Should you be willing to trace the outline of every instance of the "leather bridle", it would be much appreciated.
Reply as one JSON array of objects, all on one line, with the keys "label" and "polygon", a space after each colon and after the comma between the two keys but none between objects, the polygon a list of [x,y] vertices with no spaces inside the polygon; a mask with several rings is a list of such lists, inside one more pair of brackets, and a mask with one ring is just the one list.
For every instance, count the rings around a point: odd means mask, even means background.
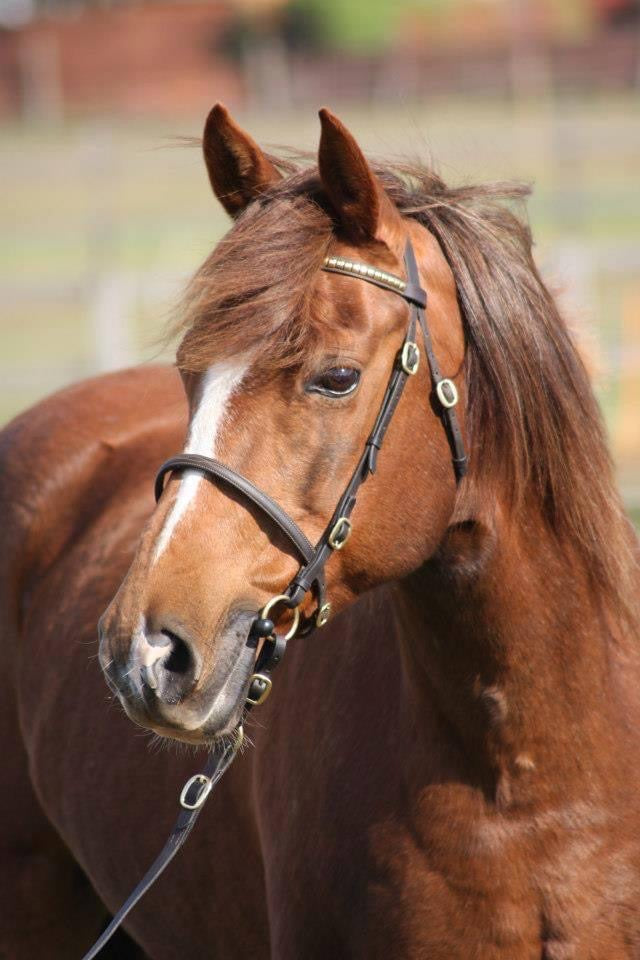
[{"label": "leather bridle", "polygon": [[[407,241],[404,258],[408,281],[372,267],[334,256],[325,258],[323,267],[325,271],[357,277],[400,295],[409,305],[409,321],[401,348],[397,355],[377,417],[347,486],[338,501],[330,520],[314,547],[294,520],[270,497],[243,476],[217,460],[196,454],[180,454],[169,459],[161,467],[156,478],[155,493],[157,501],[163,493],[165,475],[188,469],[195,469],[210,479],[232,488],[271,519],[292,545],[302,561],[300,568],[285,590],[264,609],[252,628],[253,633],[268,639],[274,635],[273,621],[268,616],[277,601],[297,612],[308,592],[312,591],[317,602],[313,616],[295,619],[296,633],[303,637],[326,623],[332,610],[326,596],[325,564],[333,552],[344,548],[352,529],[351,516],[360,486],[375,471],[378,453],[408,378],[417,372],[421,358],[415,335],[420,328],[435,398],[450,445],[456,480],[460,480],[466,471],[467,460],[455,408],[458,398],[457,390],[452,380],[442,377],[433,349],[425,315],[427,296],[420,284],[412,243]],[[263,661],[260,670],[253,675],[249,691],[249,701],[253,706],[263,702],[271,689],[270,670],[273,664]]]},{"label": "leather bridle", "polygon": [[[429,370],[433,405],[442,422],[450,446],[456,483],[465,475],[468,461],[455,408],[458,401],[457,388],[451,379],[442,377],[434,352],[425,314],[427,295],[420,283],[412,242],[407,240],[404,257],[407,280],[382,270],[338,256],[329,256],[324,260],[323,270],[361,279],[402,296],[409,306],[409,320],[402,345],[397,354],[379,411],[362,453],[323,533],[314,547],[291,517],[268,495],[243,476],[217,460],[200,455],[183,453],[169,459],[160,467],[155,482],[156,501],[162,494],[166,475],[189,469],[198,471],[212,481],[231,488],[268,517],[288,540],[302,561],[299,570],[281,594],[271,599],[253,620],[248,640],[257,646],[262,643],[249,684],[243,715],[233,738],[218,752],[212,752],[203,772],[192,777],[185,785],[180,796],[181,811],[167,843],[146,874],[83,960],[92,960],[111,937],[135,904],[156,880],[186,840],[208,795],[232,762],[242,741],[244,717],[253,707],[263,703],[271,691],[273,671],[281,661],[288,642],[294,635],[305,636],[327,623],[332,608],[326,596],[325,565],[333,552],[344,548],[352,529],[351,517],[360,486],[375,472],[377,460],[385,435],[409,377],[417,373],[421,353],[416,340],[419,327]],[[271,612],[278,604],[293,610],[293,621],[287,633],[277,634]],[[312,616],[301,616],[300,606],[309,592],[315,596],[316,606]]]}]

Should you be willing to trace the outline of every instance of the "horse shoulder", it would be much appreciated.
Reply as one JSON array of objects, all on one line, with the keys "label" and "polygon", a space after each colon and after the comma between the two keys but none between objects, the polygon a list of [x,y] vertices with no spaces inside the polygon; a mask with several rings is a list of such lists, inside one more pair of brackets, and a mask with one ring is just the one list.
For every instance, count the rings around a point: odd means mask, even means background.
[{"label": "horse shoulder", "polygon": [[[181,443],[186,423],[186,408],[177,372],[166,366],[139,367],[86,380],[55,393],[18,416],[0,432],[0,526],[3,531],[4,549],[0,558],[0,581],[14,597],[26,578],[49,569],[71,541],[117,496],[126,504],[146,480],[151,491],[154,467]],[[5,609],[11,597],[0,597]]]}]

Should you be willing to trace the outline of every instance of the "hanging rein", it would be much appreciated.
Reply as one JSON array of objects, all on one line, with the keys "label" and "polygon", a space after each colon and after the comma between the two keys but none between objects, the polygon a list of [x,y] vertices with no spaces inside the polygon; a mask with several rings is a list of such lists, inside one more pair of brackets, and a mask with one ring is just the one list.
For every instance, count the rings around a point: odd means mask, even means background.
[{"label": "hanging rein", "polygon": [[[458,401],[457,389],[452,380],[442,377],[433,349],[425,314],[427,296],[420,284],[415,256],[411,242],[407,241],[404,257],[407,280],[373,267],[336,256],[327,257],[322,268],[326,271],[361,279],[402,296],[409,306],[409,322],[376,419],[361,456],[328,524],[314,547],[292,518],[269,496],[240,474],[214,459],[194,454],[180,454],[169,459],[160,467],[155,484],[156,501],[163,494],[165,475],[189,469],[198,471],[210,479],[232,488],[271,519],[293,546],[301,560],[301,567],[284,591],[270,600],[255,618],[249,632],[249,642],[257,647],[262,644],[249,685],[242,719],[229,741],[219,751],[213,750],[202,772],[188,779],[180,794],[180,812],[169,837],[159,855],[83,960],[91,960],[98,955],[134,906],[158,878],[187,839],[207,798],[233,761],[242,742],[244,718],[252,708],[264,702],[272,689],[272,673],[281,661],[288,642],[294,635],[305,636],[326,624],[332,610],[326,594],[325,566],[333,551],[342,549],[349,539],[352,527],[351,517],[360,486],[375,472],[378,453],[407,381],[418,370],[421,352],[415,339],[420,328],[437,410],[444,427],[450,447],[456,483],[466,474],[467,458],[455,408]],[[276,634],[272,611],[280,605],[292,610],[292,624],[285,634]],[[315,610],[309,617],[300,613],[301,604],[311,591],[315,600]]]}]

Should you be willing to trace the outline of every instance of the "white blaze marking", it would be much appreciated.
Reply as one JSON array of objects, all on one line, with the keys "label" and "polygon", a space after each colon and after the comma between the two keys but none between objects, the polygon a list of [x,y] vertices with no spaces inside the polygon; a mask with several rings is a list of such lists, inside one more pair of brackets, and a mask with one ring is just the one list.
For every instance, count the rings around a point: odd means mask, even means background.
[{"label": "white blaze marking", "polygon": [[[216,441],[220,428],[224,421],[228,401],[243,379],[249,364],[245,361],[236,361],[216,364],[210,368],[204,376],[199,403],[191,420],[185,452],[213,457],[215,453]],[[194,501],[203,473],[197,470],[189,469],[182,472],[180,486],[176,500],[166,519],[156,545],[153,561],[155,563],[165,550],[177,526]]]}]

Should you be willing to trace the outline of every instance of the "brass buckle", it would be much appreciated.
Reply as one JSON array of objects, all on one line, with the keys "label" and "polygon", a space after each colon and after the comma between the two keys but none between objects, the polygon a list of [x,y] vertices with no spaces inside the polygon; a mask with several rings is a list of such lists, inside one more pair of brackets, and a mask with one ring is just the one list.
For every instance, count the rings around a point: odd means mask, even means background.
[{"label": "brass buckle", "polygon": [[339,550],[343,548],[350,536],[352,529],[351,521],[345,517],[340,517],[332,528],[328,538],[328,545],[334,550]]},{"label": "brass buckle", "polygon": [[331,603],[326,602],[319,608],[316,614],[315,619],[316,626],[319,628],[325,625],[329,618],[331,611]]},{"label": "brass buckle", "polygon": [[254,680],[259,680],[264,682],[266,686],[257,698],[252,698],[247,695],[246,702],[254,706],[262,704],[268,697],[272,688],[272,681],[270,677],[262,673],[255,673],[250,677],[249,690],[250,690]]},{"label": "brass buckle", "polygon": [[[207,776],[203,774],[196,774],[189,779],[185,784],[181,792],[179,801],[181,806],[187,810],[194,810],[198,809],[203,805],[209,794],[213,786],[213,781]],[[194,801],[190,802],[187,799],[188,791],[195,785],[199,785],[200,788]]]},{"label": "brass buckle", "polygon": [[[446,378],[439,381],[436,386],[436,393],[441,404],[444,408],[449,409],[455,406],[458,402],[458,392],[455,383],[450,379]],[[447,392],[444,391],[449,391],[449,395],[447,397]]]},{"label": "brass buckle", "polygon": [[[280,602],[286,603],[290,601],[289,595],[277,595],[269,600],[265,606],[261,610],[259,615],[261,619],[269,619],[270,611]],[[300,622],[300,611],[298,605],[292,609],[293,619],[292,624],[288,631],[283,638],[286,641],[290,640],[296,633]]]},{"label": "brass buckle", "polygon": [[403,371],[409,375],[413,375],[418,371],[420,360],[420,352],[416,343],[412,341],[405,341],[402,348],[401,357],[401,364]]}]

